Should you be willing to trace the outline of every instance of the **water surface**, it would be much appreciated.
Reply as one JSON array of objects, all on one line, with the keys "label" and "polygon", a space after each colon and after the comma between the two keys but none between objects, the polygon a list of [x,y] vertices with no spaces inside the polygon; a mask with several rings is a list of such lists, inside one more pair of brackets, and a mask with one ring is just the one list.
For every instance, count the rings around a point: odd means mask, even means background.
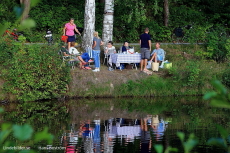
[{"label": "water surface", "polygon": [[54,135],[54,144],[47,144],[42,142],[33,146],[39,152],[63,152],[66,147],[70,149],[75,148],[76,152],[87,153],[145,153],[156,152],[153,145],[162,144],[165,149],[170,146],[178,149],[178,152],[185,152],[177,135],[177,131],[185,133],[186,141],[191,133],[194,133],[196,138],[200,142],[191,152],[197,152],[206,153],[216,152],[220,153],[225,151],[220,148],[209,146],[205,143],[212,137],[221,137],[215,125],[219,124],[225,127],[229,127],[230,121],[228,116],[229,112],[227,109],[211,108],[207,102],[203,101],[201,97],[188,97],[172,98],[162,97],[151,99],[143,98],[133,99],[135,98],[115,99],[79,99],[67,101],[50,101],[34,102],[21,104],[13,103],[4,105],[6,112],[3,116],[4,120],[12,122],[16,124],[28,123],[32,125],[36,131],[41,131],[45,127],[49,127],[49,132]]}]

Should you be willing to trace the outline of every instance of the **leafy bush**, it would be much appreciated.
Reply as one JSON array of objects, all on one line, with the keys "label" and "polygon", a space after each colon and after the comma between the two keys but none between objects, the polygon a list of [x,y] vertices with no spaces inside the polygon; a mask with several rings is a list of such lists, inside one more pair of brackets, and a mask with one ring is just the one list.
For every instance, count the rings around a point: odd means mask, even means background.
[{"label": "leafy bush", "polygon": [[[60,97],[62,95],[66,92],[67,86],[70,80],[70,75],[68,67],[61,67],[62,60],[59,57],[57,50],[58,50],[57,46],[39,45],[25,45],[24,43],[15,41],[9,42],[2,41],[0,44],[0,48],[4,48],[4,52],[2,54],[5,58],[2,64],[6,66],[2,69],[3,77],[6,81],[4,85],[4,91],[12,93],[17,95],[19,100],[24,101],[32,101],[40,99],[48,99]],[[25,41],[25,37],[21,37],[20,40]]]},{"label": "leafy bush", "polygon": [[218,28],[213,28],[210,32],[207,37],[207,55],[208,55],[207,58],[210,58],[214,60],[219,63],[222,62],[224,62],[227,58],[230,52],[229,47],[228,49],[229,42],[228,37],[226,31],[223,30],[222,27],[216,27]]},{"label": "leafy bush", "polygon": [[226,69],[228,70],[225,70],[222,76],[222,82],[226,87],[230,88],[230,69]]}]

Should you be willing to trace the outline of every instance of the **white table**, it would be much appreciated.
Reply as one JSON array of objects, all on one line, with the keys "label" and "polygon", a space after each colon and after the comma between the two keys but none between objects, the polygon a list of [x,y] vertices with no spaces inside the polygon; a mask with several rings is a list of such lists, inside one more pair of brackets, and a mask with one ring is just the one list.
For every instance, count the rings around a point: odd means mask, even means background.
[{"label": "white table", "polygon": [[141,61],[141,55],[140,53],[128,54],[118,53],[120,54],[114,54],[110,55],[109,61],[108,61],[111,66],[112,66],[112,63],[116,64],[116,67],[120,67],[120,71],[121,69],[120,64],[123,63],[134,63],[134,64],[137,70],[136,63],[140,63]]}]

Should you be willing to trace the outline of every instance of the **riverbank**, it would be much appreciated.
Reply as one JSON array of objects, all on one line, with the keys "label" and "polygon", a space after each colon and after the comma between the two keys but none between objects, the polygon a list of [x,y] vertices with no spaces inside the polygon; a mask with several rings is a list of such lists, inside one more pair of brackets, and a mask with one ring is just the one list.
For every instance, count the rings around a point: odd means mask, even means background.
[{"label": "riverbank", "polygon": [[[106,65],[101,64],[101,71],[96,73],[89,70],[82,70],[77,67],[74,69],[70,69],[70,67],[65,67],[56,51],[58,47],[38,45],[25,45],[25,46],[18,44],[20,49],[25,50],[22,52],[18,52],[18,49],[11,45],[13,54],[17,55],[12,63],[7,54],[5,56],[9,58],[4,58],[6,64],[11,65],[7,67],[2,67],[0,79],[0,101],[30,101],[46,99],[61,98],[76,98],[120,97],[146,97],[169,96],[202,95],[212,89],[210,82],[213,78],[221,80],[224,72],[228,67],[227,62],[219,64],[212,60],[207,60],[197,55],[197,52],[201,52],[205,50],[204,45],[174,45],[162,44],[161,46],[166,52],[166,60],[173,63],[173,67],[170,69],[161,69],[157,72],[153,72],[153,75],[149,76],[142,72],[140,72],[140,68],[136,69],[129,69],[110,71]],[[8,83],[4,88],[4,93],[3,90],[3,85],[7,79]],[[138,51],[138,46],[135,46],[135,51]],[[115,48],[121,48],[118,44]],[[29,56],[31,60],[27,60]]]}]

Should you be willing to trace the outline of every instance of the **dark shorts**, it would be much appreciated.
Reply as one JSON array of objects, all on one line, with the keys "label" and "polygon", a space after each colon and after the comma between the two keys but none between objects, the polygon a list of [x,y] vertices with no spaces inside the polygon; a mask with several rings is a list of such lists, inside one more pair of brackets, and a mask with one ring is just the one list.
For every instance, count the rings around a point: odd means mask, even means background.
[{"label": "dark shorts", "polygon": [[150,50],[147,48],[141,48],[141,59],[150,59]]},{"label": "dark shorts", "polygon": [[75,35],[71,36],[68,36],[67,42],[75,42],[76,41],[75,36]]}]

